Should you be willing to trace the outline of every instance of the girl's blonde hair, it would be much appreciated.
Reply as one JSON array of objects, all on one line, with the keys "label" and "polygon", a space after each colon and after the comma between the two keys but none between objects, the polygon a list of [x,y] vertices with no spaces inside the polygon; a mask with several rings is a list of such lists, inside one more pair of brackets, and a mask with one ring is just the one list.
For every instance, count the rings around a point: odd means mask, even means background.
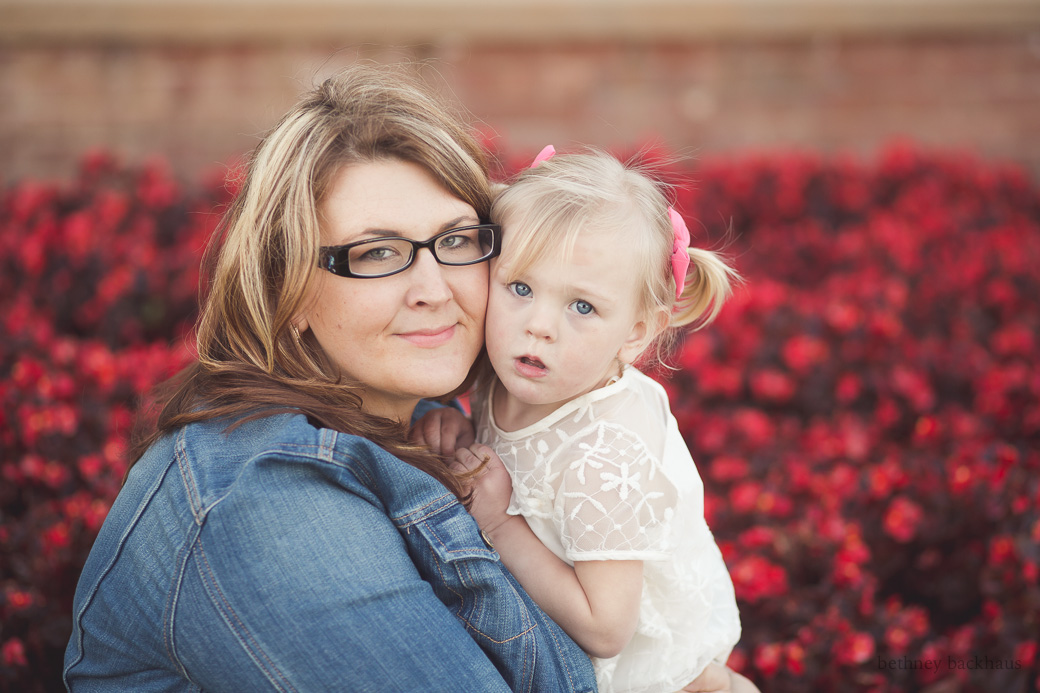
[{"label": "girl's blonde hair", "polygon": [[[643,289],[639,298],[642,318],[649,319],[663,308],[669,316],[667,328],[699,329],[714,321],[740,277],[718,252],[697,248],[686,248],[690,261],[683,290],[677,300],[671,260],[674,234],[663,184],[638,167],[624,164],[609,154],[591,148],[583,153],[554,156],[520,173],[510,185],[501,189],[491,209],[492,220],[503,225],[509,249],[509,271],[518,276],[535,263],[562,254],[569,256],[580,233],[616,234],[630,253],[634,271],[640,275]],[[679,335],[678,329],[664,329],[653,343],[657,360],[661,361]]]}]

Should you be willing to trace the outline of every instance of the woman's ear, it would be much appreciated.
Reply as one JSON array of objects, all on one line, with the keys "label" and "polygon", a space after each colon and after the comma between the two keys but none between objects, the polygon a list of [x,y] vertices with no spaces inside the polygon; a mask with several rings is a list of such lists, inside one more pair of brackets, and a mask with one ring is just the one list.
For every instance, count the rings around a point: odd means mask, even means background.
[{"label": "woman's ear", "polygon": [[632,328],[631,332],[619,351],[618,356],[619,360],[626,364],[634,363],[639,357],[670,323],[670,312],[665,308],[661,307],[656,309],[644,320],[637,322]]},{"label": "woman's ear", "polygon": [[309,329],[309,323],[308,316],[313,305],[312,292],[307,292],[296,313],[291,317],[290,321],[302,335],[305,332]]}]

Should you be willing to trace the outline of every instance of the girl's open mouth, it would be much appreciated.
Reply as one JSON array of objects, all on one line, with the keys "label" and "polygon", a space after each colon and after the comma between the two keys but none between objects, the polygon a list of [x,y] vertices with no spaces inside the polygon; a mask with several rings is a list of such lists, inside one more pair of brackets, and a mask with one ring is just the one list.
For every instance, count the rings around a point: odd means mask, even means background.
[{"label": "girl's open mouth", "polygon": [[536,358],[528,356],[523,356],[516,359],[514,362],[517,372],[526,377],[539,377],[543,376],[547,373],[547,369],[543,362]]}]

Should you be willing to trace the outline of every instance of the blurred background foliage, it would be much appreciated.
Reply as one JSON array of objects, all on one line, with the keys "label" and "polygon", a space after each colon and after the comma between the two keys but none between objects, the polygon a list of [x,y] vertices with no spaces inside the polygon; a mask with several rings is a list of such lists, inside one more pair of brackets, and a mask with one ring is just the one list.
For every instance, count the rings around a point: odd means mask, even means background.
[{"label": "blurred background foliage", "polygon": [[79,569],[123,477],[127,436],[152,387],[189,360],[202,248],[232,193],[236,161],[312,81],[354,61],[420,61],[425,75],[468,108],[504,179],[549,141],[561,149],[589,143],[653,164],[670,183],[697,243],[727,252],[748,280],[715,326],[688,338],[661,377],[707,486],[707,510],[737,587],[746,631],[731,662],[770,691],[1028,691],[1040,688],[1037,652],[1040,543],[1040,381],[1036,365],[1040,285],[1040,5],[1031,1],[679,0],[478,4],[459,1],[231,0],[199,5],[131,0],[0,0],[0,691],[60,691],[61,658],[71,626],[71,596]]}]

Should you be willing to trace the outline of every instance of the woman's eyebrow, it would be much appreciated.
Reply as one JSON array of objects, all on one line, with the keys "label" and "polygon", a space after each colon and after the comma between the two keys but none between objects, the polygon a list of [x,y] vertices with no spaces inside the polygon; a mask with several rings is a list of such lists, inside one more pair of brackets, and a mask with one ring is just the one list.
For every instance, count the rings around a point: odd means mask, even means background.
[{"label": "woman's eyebrow", "polygon": [[443,231],[460,226],[467,222],[466,225],[473,224],[479,224],[480,222],[479,218],[474,214],[465,214],[450,221],[441,226],[441,231]]},{"label": "woman's eyebrow", "polygon": [[[405,234],[398,230],[378,228],[377,227],[363,229],[356,240],[360,240],[364,238],[399,237],[404,238]],[[433,235],[464,225],[479,224],[479,218],[474,214],[465,214],[441,225],[437,231]]]}]

